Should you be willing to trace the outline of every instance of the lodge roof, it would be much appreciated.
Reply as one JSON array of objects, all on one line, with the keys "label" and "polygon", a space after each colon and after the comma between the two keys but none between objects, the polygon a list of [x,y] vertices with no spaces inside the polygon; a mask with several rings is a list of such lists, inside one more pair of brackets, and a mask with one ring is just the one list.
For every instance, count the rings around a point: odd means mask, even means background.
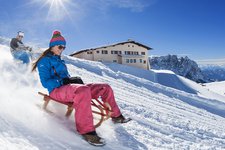
[{"label": "lodge roof", "polygon": [[91,51],[103,48],[112,47],[119,45],[123,45],[128,43],[132,43],[145,48],[148,50],[152,50],[152,48],[142,44],[138,42],[131,40],[127,40],[129,41],[121,42],[105,46],[101,46],[99,47],[86,49],[74,52],[75,53],[70,54],[70,56],[71,56],[84,52]]}]

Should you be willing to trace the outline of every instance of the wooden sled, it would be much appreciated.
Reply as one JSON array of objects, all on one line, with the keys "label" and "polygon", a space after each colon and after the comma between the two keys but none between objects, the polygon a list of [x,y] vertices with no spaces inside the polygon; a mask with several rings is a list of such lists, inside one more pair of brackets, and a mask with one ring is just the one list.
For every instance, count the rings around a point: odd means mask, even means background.
[{"label": "wooden sled", "polygon": [[[92,107],[92,113],[98,115],[99,121],[96,121],[98,122],[94,124],[95,128],[99,127],[102,123],[104,121],[110,118],[112,111],[111,107],[107,102],[105,103],[102,102],[97,99],[92,99],[91,103]],[[73,107],[73,102],[61,102],[57,100],[53,99],[48,95],[41,92],[38,92],[39,95],[43,96],[44,103],[42,107],[44,110],[49,112],[49,110],[47,110],[47,107],[51,99],[52,100],[56,102],[67,106],[67,111],[65,115],[66,117],[70,117],[71,113],[72,113],[74,108]]]}]

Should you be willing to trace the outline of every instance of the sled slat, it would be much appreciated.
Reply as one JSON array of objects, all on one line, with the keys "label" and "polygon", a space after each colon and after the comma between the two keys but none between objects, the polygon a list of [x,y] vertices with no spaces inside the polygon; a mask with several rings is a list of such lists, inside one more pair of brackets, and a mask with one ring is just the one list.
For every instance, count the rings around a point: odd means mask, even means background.
[{"label": "sled slat", "polygon": [[68,117],[70,116],[73,110],[73,107],[72,106],[68,106],[67,108],[67,112],[66,112],[65,116]]},{"label": "sled slat", "polygon": [[[111,106],[107,103],[103,103],[96,99],[94,99],[91,101],[91,105],[97,108],[100,112],[93,110],[92,109],[92,113],[99,115],[100,115],[100,117],[99,121],[95,124],[95,128],[99,127],[102,123],[104,121],[111,117],[112,111]],[[67,111],[65,115],[68,118],[72,113],[74,108],[73,107],[73,102],[63,102],[56,100],[52,98],[48,95],[41,92],[38,92],[39,95],[43,96],[44,104],[43,103],[43,108],[45,111],[49,111],[47,109],[47,105],[49,104],[50,100],[52,100],[62,104],[67,105]]]}]

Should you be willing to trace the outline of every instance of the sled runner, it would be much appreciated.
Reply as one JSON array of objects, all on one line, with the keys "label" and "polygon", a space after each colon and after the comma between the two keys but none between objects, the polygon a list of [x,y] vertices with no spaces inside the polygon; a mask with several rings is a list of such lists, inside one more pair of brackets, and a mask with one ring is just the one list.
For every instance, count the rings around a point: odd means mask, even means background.
[{"label": "sled runner", "polygon": [[[102,123],[104,121],[110,118],[111,114],[112,114],[112,110],[110,105],[106,102],[107,103],[104,103],[97,99],[92,99],[91,103],[92,107],[92,113],[97,115],[98,116],[98,120],[95,124],[95,128],[99,127]],[[38,92],[39,95],[43,96],[44,103],[42,107],[45,111],[50,112],[47,108],[48,105],[51,100],[56,102],[67,106],[67,111],[65,115],[67,117],[69,117],[73,111],[73,102],[62,102],[52,98],[48,95],[41,92]]]}]

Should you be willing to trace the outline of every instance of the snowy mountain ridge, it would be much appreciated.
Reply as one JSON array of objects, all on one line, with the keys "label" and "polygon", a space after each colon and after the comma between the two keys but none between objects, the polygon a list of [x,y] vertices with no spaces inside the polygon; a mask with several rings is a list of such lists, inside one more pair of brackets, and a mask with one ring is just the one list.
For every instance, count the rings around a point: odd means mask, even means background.
[{"label": "snowy mountain ridge", "polygon": [[[149,71],[121,65],[89,61],[63,56],[69,70],[71,76],[81,76],[85,83],[94,82],[102,82],[110,84],[114,91],[116,99],[121,110],[125,116],[129,116],[134,120],[127,124],[121,125],[115,125],[109,120],[103,123],[101,127],[97,129],[98,134],[106,139],[107,145],[101,148],[104,150],[125,149],[139,150],[158,149],[173,149],[177,150],[184,149],[225,149],[225,108],[224,95],[217,94],[189,80],[170,72],[153,70]],[[75,130],[73,117],[66,119],[60,113],[56,116],[49,115],[37,107],[43,103],[42,97],[37,94],[38,91],[47,92],[40,84],[37,72],[33,73],[30,72],[30,67],[16,62],[11,57],[8,46],[4,45],[0,45],[1,52],[0,59],[0,70],[1,74],[0,81],[0,150],[48,150],[52,149],[57,150],[67,149],[68,150],[77,149],[81,150],[92,149],[99,149],[90,145],[86,142],[77,134]]]},{"label": "snowy mountain ridge", "polygon": [[212,81],[225,81],[225,59],[219,59],[215,60],[199,60],[196,62],[200,65],[199,66],[201,69],[204,76]]},{"label": "snowy mountain ridge", "polygon": [[152,70],[153,69],[162,70],[160,69],[170,70],[174,72],[179,75],[183,76],[198,83],[203,83],[207,81],[204,77],[201,71],[201,70],[196,62],[190,59],[186,56],[187,57],[180,57],[179,59],[177,55],[166,55],[168,56],[152,57],[149,59]]},{"label": "snowy mountain ridge", "polygon": [[225,79],[225,61],[224,59],[214,60],[200,60],[196,62],[188,58],[187,56],[178,58],[178,56],[176,55],[169,55],[165,56],[160,56],[151,57],[150,60],[151,68],[154,69],[163,69],[170,70],[176,73],[177,74],[185,77],[196,82],[205,83],[205,82],[224,81]]},{"label": "snowy mountain ridge", "polygon": [[201,67],[202,73],[206,78],[211,79],[209,80],[213,82],[216,81],[225,81],[225,64],[224,66],[222,65],[206,65],[208,66],[203,66]]}]

